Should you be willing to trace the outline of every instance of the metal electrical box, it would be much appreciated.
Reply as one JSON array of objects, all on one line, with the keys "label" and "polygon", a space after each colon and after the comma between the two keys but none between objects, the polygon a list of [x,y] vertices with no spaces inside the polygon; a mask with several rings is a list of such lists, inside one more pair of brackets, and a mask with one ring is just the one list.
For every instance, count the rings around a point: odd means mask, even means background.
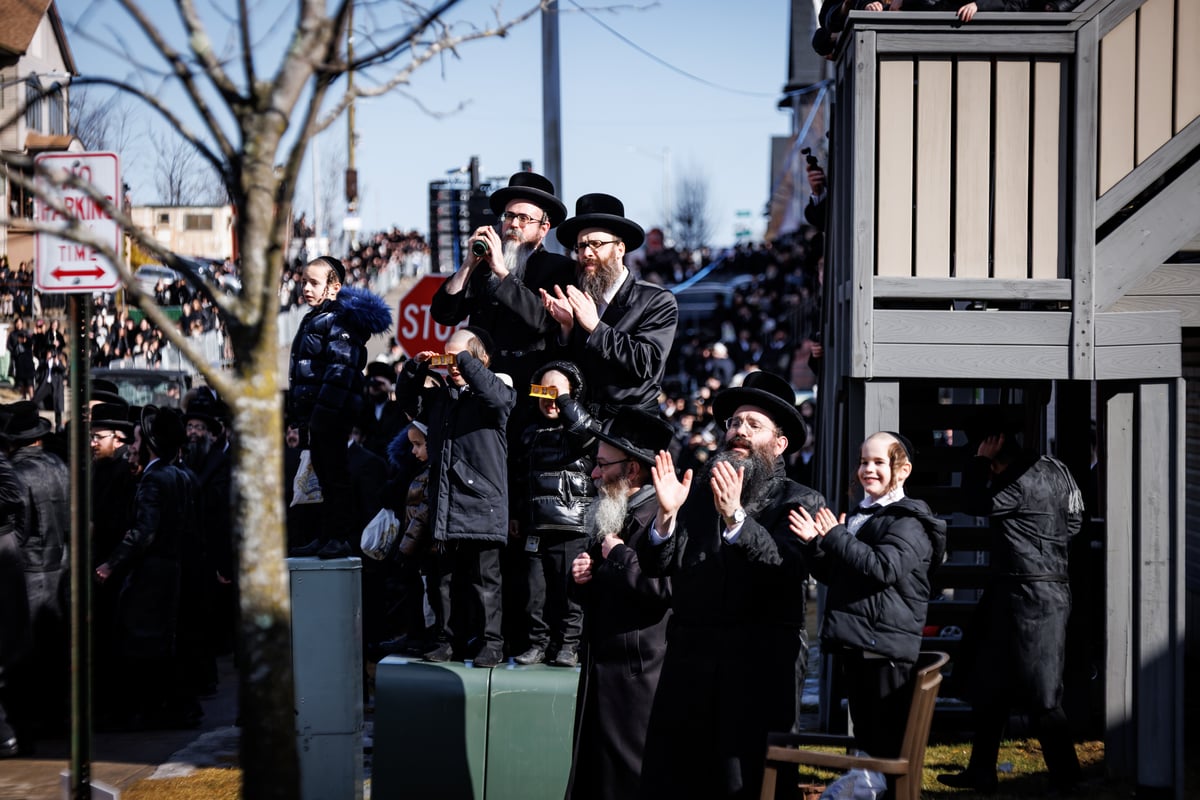
[{"label": "metal electrical box", "polygon": [[361,561],[357,558],[323,560],[315,558],[289,558],[294,680],[297,709],[297,741],[300,765],[301,800],[360,800],[363,796],[363,698]]}]

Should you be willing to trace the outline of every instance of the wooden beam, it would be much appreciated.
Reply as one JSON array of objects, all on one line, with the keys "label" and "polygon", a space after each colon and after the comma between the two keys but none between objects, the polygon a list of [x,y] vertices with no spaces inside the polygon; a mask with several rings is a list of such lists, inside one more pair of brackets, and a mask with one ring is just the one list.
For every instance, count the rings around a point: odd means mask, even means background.
[{"label": "wooden beam", "polygon": [[1015,35],[1011,33],[992,33],[994,28],[989,27],[989,33],[969,34],[963,29],[948,29],[943,32],[879,32],[879,52],[888,54],[941,55],[959,55],[967,51],[1006,55],[1053,55],[1068,54],[1074,52],[1074,35],[1067,30],[1060,33],[1039,31],[1036,35]]},{"label": "wooden beam", "polygon": [[1182,339],[1178,313],[1171,311],[1142,313],[1135,312],[1119,313],[1098,313],[1095,318],[1096,334],[1096,346],[1135,345],[1180,344]]},{"label": "wooden beam", "polygon": [[881,430],[900,430],[900,384],[896,381],[887,381],[873,380],[865,383],[863,389],[863,408],[862,413],[863,427],[857,439],[851,440],[850,445],[857,460],[858,445],[866,436]]},{"label": "wooden beam", "polygon": [[1025,379],[1068,379],[1068,351],[1067,347],[1040,346],[1009,347],[973,345],[876,344],[875,349],[875,377],[1018,380]]},{"label": "wooden beam", "polygon": [[1066,347],[1069,341],[1071,321],[1067,312],[998,311],[952,311],[874,310],[876,346],[883,344],[969,344],[1018,346],[1029,345],[1045,345]]},{"label": "wooden beam", "polygon": [[1095,350],[1095,363],[1096,380],[1158,380],[1179,377],[1181,373],[1181,345],[1168,343],[1159,345],[1097,346]]},{"label": "wooden beam", "polygon": [[1072,297],[1072,281],[1067,279],[1046,280],[1026,279],[1013,280],[958,278],[948,279],[875,277],[873,289],[875,298],[900,299],[949,299],[972,300],[1045,301],[1069,301]]},{"label": "wooden beam", "polygon": [[1137,461],[1134,449],[1134,401],[1132,391],[1113,393],[1104,403],[1104,420],[1099,427],[1104,436],[1105,550],[1106,555],[1105,596],[1106,606],[1105,691],[1105,759],[1107,768],[1117,775],[1132,777],[1136,762],[1136,735],[1134,715],[1134,594],[1133,569],[1137,556],[1134,544],[1134,506],[1136,494],[1134,475]]},{"label": "wooden beam", "polygon": [[[1158,181],[1183,158],[1200,145],[1200,119],[1192,119],[1185,127],[1100,197],[1096,202],[1096,222],[1101,225],[1124,208],[1139,195]],[[1200,79],[1191,81],[1200,87]]]},{"label": "wooden beam", "polygon": [[878,63],[875,49],[876,35],[873,31],[864,31],[855,35],[855,90],[852,101],[853,139],[851,156],[854,165],[852,202],[853,252],[850,259],[852,292],[847,318],[849,330],[848,375],[869,377],[872,367],[870,316],[873,307],[872,280],[875,270],[876,236],[876,176]]},{"label": "wooden beam", "polygon": [[1191,240],[1200,228],[1200,162],[1194,164],[1150,200],[1096,246],[1095,306],[1097,310],[1106,310],[1131,288],[1156,269],[1185,243]]},{"label": "wooden beam", "polygon": [[1110,311],[1119,313],[1140,312],[1177,312],[1180,327],[1200,327],[1200,295],[1171,296],[1161,295],[1142,295],[1130,293],[1124,296],[1110,307]]},{"label": "wooden beam", "polygon": [[1091,381],[1094,373],[1093,331],[1095,252],[1095,192],[1098,165],[1097,102],[1099,67],[1098,25],[1094,17],[1077,34],[1077,52],[1074,62],[1074,134],[1069,140],[1074,151],[1073,169],[1074,181],[1068,183],[1063,193],[1073,211],[1067,231],[1070,243],[1069,255],[1073,324],[1070,361],[1072,378]]}]

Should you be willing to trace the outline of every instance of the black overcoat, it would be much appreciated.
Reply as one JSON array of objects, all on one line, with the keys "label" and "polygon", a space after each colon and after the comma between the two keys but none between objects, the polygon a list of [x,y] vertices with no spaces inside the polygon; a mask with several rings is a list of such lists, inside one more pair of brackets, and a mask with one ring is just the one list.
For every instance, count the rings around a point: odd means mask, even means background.
[{"label": "black overcoat", "polygon": [[577,587],[585,610],[583,662],[577,701],[573,759],[567,797],[576,800],[595,798],[623,800],[637,796],[646,735],[654,705],[665,650],[671,591],[669,579],[649,577],[641,568],[642,556],[650,557],[648,530],[658,506],[652,485],[643,486],[631,500],[621,537],[625,543],[614,547],[605,560],[598,544],[588,549],[593,561],[593,581]]}]

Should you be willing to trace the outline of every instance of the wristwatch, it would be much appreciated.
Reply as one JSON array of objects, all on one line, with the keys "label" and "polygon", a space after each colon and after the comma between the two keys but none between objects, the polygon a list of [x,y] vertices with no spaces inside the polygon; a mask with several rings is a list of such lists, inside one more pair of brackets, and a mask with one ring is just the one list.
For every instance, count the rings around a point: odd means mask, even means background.
[{"label": "wristwatch", "polygon": [[743,508],[739,507],[731,514],[732,523],[726,525],[729,530],[743,524],[747,517],[746,513]]}]

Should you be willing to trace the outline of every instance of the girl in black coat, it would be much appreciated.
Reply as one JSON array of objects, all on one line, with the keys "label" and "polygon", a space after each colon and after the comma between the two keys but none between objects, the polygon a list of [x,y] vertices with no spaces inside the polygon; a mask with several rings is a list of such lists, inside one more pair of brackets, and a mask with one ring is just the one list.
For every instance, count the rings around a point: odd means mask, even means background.
[{"label": "girl in black coat", "polygon": [[790,531],[809,544],[812,551],[808,561],[812,574],[828,586],[820,639],[827,652],[837,654],[845,676],[851,717],[859,747],[874,756],[883,758],[899,756],[911,695],[911,678],[920,647],[930,593],[930,572],[941,560],[945,547],[945,522],[934,517],[926,503],[905,496],[903,486],[912,469],[909,446],[898,435],[881,431],[864,440],[856,476],[866,497],[847,521],[845,513],[838,519],[825,507],[812,517],[801,507],[789,513]]},{"label": "girl in black coat", "polygon": [[351,426],[361,410],[364,378],[363,372],[367,359],[366,343],[370,336],[388,330],[393,319],[385,300],[365,290],[342,287],[346,268],[335,258],[322,256],[309,263],[304,270],[302,295],[311,309],[301,322],[291,347],[288,419],[301,426],[302,436],[306,430],[312,463],[322,490],[321,525],[318,536],[309,546],[292,550],[291,555],[331,558],[350,556],[349,537],[354,499],[347,459],[347,447]]}]

